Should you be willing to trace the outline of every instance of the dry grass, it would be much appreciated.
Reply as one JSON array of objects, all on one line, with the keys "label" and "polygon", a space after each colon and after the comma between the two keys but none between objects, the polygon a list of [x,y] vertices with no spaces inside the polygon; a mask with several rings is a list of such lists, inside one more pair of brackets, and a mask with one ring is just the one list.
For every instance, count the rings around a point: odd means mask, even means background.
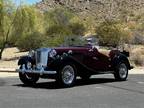
[{"label": "dry grass", "polygon": [[131,50],[130,55],[130,59],[132,63],[136,66],[144,66],[144,46],[140,46],[142,45],[138,46],[134,46]]}]

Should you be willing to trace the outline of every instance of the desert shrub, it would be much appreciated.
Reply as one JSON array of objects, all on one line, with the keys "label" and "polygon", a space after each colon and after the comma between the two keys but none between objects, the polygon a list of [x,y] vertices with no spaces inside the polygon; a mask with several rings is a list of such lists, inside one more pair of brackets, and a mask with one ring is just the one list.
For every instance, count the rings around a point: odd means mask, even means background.
[{"label": "desert shrub", "polygon": [[82,23],[80,23],[76,22],[78,23],[73,23],[69,25],[69,27],[73,35],[84,35],[84,33],[86,29]]},{"label": "desert shrub", "polygon": [[122,26],[119,22],[113,21],[105,21],[101,23],[100,24],[96,29],[96,32],[98,36],[100,44],[100,45],[113,46],[117,46],[122,43],[127,42],[125,41],[129,40],[129,32],[125,30],[124,29],[123,24]]},{"label": "desert shrub", "polygon": [[1,48],[3,43],[2,39],[0,39],[0,48]]},{"label": "desert shrub", "polygon": [[74,35],[84,35],[85,29],[85,28],[82,22],[80,22],[74,13],[64,8],[58,8],[60,7],[53,9],[44,13],[45,18],[44,16],[45,22],[46,24],[44,25],[45,29],[45,34],[47,38],[46,39],[44,43],[43,42],[43,46],[58,46],[62,45],[66,37],[68,37]]},{"label": "desert shrub", "polygon": [[83,36],[69,36],[64,39],[64,44],[63,42],[62,46],[83,46],[87,44],[87,41],[83,38],[81,37]]},{"label": "desert shrub", "polygon": [[51,25],[48,29],[47,27],[46,34],[46,38],[44,42],[43,41],[43,46],[46,47],[57,46],[61,45],[64,41],[64,38],[72,34],[71,30],[67,27],[66,26],[54,25],[52,27]]},{"label": "desert shrub", "polygon": [[48,36],[47,41],[47,45],[52,46],[57,46],[63,44],[65,38],[70,37],[73,35],[76,36],[72,38],[76,38],[75,40],[76,40],[78,39],[75,37],[81,36],[84,34],[85,29],[83,25],[84,24],[77,23],[73,23],[69,25],[68,26],[64,26],[56,25],[52,26],[47,29],[46,34]]},{"label": "desert shrub", "polygon": [[56,36],[52,37],[46,37],[42,44],[42,47],[56,47],[61,45],[64,41],[64,36],[58,35],[55,37]]},{"label": "desert shrub", "polygon": [[133,60],[133,63],[137,66],[143,66],[144,65],[144,61],[143,58],[144,60],[144,55],[142,55],[138,54],[138,56],[136,55],[134,56],[132,62]]},{"label": "desert shrub", "polygon": [[24,36],[17,41],[17,47],[22,51],[31,50],[29,49],[34,49],[42,47],[42,43],[44,40],[44,38],[42,34],[38,32],[33,32],[35,33],[26,34],[28,35]]},{"label": "desert shrub", "polygon": [[72,34],[68,27],[59,25],[54,25],[52,26],[51,26],[47,29],[46,34],[47,36],[52,37],[56,37],[60,35],[62,36],[71,35]]},{"label": "desert shrub", "polygon": [[[58,8],[52,9],[48,11],[45,11],[40,19],[38,18],[42,15],[35,10],[27,9],[27,8],[22,11],[23,12],[25,12],[22,15],[20,14],[24,18],[26,18],[22,24],[17,25],[15,29],[14,28],[15,34],[15,38],[11,38],[11,41],[12,39],[14,44],[15,42],[19,49],[24,50],[35,49],[41,47],[51,47],[58,46],[62,45],[66,37],[68,37],[74,35],[83,35],[85,31],[85,29],[83,25],[79,20],[75,18],[76,16],[74,13],[64,8]],[[21,18],[17,20],[17,22],[20,21],[20,22],[22,21]],[[40,21],[42,22],[40,24],[39,20]],[[39,14],[40,14],[40,16],[38,16]],[[42,19],[44,20],[40,20],[41,19]],[[30,19],[32,20],[29,20]],[[41,26],[42,25],[44,26]],[[38,32],[35,32],[36,31]],[[40,32],[42,33],[39,33]]]},{"label": "desert shrub", "polygon": [[132,42],[134,44],[138,44],[136,45],[140,44],[144,45],[144,36],[142,34],[138,33],[134,33],[133,39]]},{"label": "desert shrub", "polygon": [[69,25],[70,21],[75,15],[74,13],[65,8],[61,7],[55,7],[55,8],[48,10],[50,11],[45,11],[44,14],[45,25],[44,26],[46,27],[56,25],[62,25],[60,26],[66,25],[64,26]]},{"label": "desert shrub", "polygon": [[135,48],[131,51],[131,55],[130,59],[134,65],[139,66],[143,66],[144,64],[144,47],[138,47],[140,48]]}]

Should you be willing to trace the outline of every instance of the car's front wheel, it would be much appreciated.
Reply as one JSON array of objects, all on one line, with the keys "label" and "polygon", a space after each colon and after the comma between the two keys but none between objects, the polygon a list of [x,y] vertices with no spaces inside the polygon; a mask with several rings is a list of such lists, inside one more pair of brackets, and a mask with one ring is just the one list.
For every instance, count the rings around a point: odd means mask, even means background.
[{"label": "car's front wheel", "polygon": [[123,81],[127,80],[128,74],[128,68],[126,64],[127,63],[122,62],[118,64],[114,73],[114,76],[116,80]]},{"label": "car's front wheel", "polygon": [[57,82],[61,85],[65,87],[70,87],[74,85],[76,80],[76,71],[75,66],[71,64],[66,64],[68,65],[64,65],[61,70],[60,70],[58,75]]},{"label": "car's front wheel", "polygon": [[[36,83],[39,79],[40,75],[39,74],[35,74],[23,73],[19,72],[19,77],[22,82],[26,85],[32,85],[36,84]],[[22,67],[23,66],[20,66],[20,70]]]}]

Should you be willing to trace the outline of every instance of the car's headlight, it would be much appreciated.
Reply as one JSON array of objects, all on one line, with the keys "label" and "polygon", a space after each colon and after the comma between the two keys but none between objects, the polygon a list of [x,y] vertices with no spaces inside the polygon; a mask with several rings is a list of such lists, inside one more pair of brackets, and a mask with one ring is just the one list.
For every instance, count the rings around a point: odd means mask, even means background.
[{"label": "car's headlight", "polygon": [[28,54],[29,57],[33,57],[35,52],[34,50],[30,50]]},{"label": "car's headlight", "polygon": [[49,53],[49,57],[54,58],[52,57],[56,56],[57,53],[55,49],[52,49]]}]

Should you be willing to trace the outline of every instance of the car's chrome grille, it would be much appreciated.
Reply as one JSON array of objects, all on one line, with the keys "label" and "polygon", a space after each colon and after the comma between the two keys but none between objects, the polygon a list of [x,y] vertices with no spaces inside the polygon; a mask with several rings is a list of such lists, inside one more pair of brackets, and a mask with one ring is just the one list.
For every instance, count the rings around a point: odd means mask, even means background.
[{"label": "car's chrome grille", "polygon": [[36,54],[36,64],[39,64],[41,61],[41,51],[37,51]]},{"label": "car's chrome grille", "polygon": [[47,48],[41,48],[37,50],[36,51],[36,55],[35,53],[36,57],[35,55],[36,59],[36,66],[37,66],[40,67],[38,66],[42,67],[45,66],[43,67],[47,66],[48,58],[48,54],[51,49]]}]

